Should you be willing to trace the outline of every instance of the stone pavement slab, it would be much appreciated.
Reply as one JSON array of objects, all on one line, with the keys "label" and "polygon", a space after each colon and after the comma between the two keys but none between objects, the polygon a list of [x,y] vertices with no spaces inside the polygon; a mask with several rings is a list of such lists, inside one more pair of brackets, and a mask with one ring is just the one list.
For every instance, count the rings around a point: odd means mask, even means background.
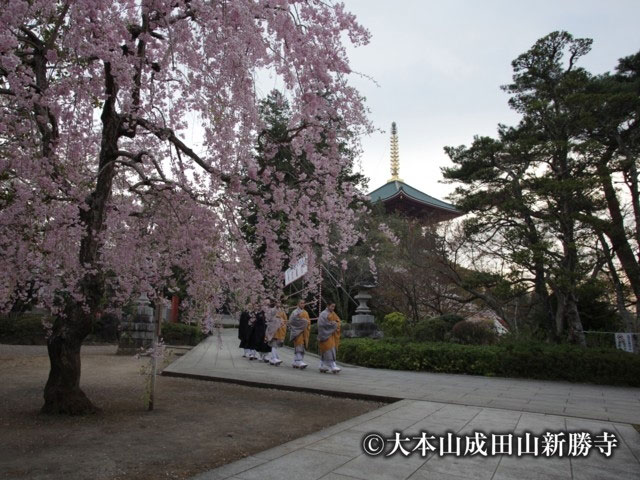
[{"label": "stone pavement slab", "polygon": [[293,353],[288,347],[279,350],[284,363],[278,368],[256,361],[249,361],[241,356],[235,329],[224,329],[220,338],[211,336],[165,369],[164,374],[231,382],[258,386],[325,393],[355,397],[389,400],[414,399],[482,407],[490,407],[516,411],[559,415],[635,424],[640,424],[640,388],[635,388],[534,380],[374,369],[341,364],[343,371],[337,375],[318,373],[318,356],[307,353],[305,358],[310,367],[302,371],[292,369]]},{"label": "stone pavement slab", "polygon": [[[424,479],[452,480],[475,479],[497,480],[562,479],[640,479],[640,433],[633,424],[640,424],[640,389],[541,381],[371,369],[347,365],[339,375],[322,374],[317,371],[318,357],[308,353],[305,360],[311,365],[304,371],[292,369],[293,355],[291,349],[280,349],[284,366],[275,367],[240,357],[236,330],[225,329],[220,338],[211,337],[166,368],[163,374],[339,395],[396,400],[379,409],[194,477],[198,480],[317,479],[329,480]],[[401,437],[418,437],[424,432],[439,439],[449,434],[464,439],[477,433],[522,436],[528,434],[540,437],[547,432],[588,432],[593,442],[603,432],[613,433],[619,442],[610,458],[604,457],[594,445],[588,456],[555,456],[551,457],[526,455],[463,456],[411,453],[406,456],[401,454],[369,456],[364,453],[362,443],[364,436],[377,431],[391,445],[397,431]]]},{"label": "stone pavement slab", "polygon": [[[611,422],[584,420],[575,418],[454,405],[417,400],[403,400],[329,428],[199,475],[194,480],[240,479],[245,480],[300,478],[310,480],[381,479],[415,480],[430,479],[447,480],[482,479],[488,480],[509,479],[527,480],[538,479],[564,480],[569,479],[640,479],[640,434],[630,425]],[[491,433],[521,435],[526,431],[539,436],[548,431],[586,431],[594,437],[604,431],[615,434],[619,441],[612,457],[607,459],[594,446],[587,457],[574,457],[516,456],[515,441],[513,448],[514,455],[480,456],[442,456],[428,452],[424,457],[419,450],[406,456],[398,453],[386,457],[394,442],[387,442],[387,447],[382,455],[373,457],[363,454],[362,440],[367,433],[377,432],[387,439],[395,439],[394,432],[400,430],[403,436],[413,437],[422,432],[441,438],[448,432],[463,439],[465,435],[473,436],[475,432]],[[417,420],[411,425],[411,416]]]}]

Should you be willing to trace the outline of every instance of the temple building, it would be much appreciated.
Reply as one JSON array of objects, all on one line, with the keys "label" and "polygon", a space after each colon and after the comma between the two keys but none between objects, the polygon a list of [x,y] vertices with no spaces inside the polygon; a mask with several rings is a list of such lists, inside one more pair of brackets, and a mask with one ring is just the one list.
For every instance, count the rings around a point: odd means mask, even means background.
[{"label": "temple building", "polygon": [[394,212],[419,219],[429,223],[436,223],[452,219],[461,216],[463,212],[455,208],[455,206],[426,194],[404,182],[399,176],[399,149],[396,123],[393,121],[391,132],[391,177],[386,184],[369,193],[369,197],[372,203],[382,202],[387,212]]}]

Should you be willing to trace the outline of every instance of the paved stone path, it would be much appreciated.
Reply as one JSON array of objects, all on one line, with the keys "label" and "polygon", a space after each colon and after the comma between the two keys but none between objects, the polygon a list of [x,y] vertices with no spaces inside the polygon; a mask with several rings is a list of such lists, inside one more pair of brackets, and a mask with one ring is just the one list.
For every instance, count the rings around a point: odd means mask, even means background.
[{"label": "paved stone path", "polygon": [[[640,476],[640,434],[632,424],[640,424],[640,389],[541,381],[373,369],[344,365],[340,375],[320,374],[317,369],[318,356],[307,354],[305,360],[310,366],[304,371],[292,369],[292,349],[282,349],[283,366],[276,367],[243,358],[237,346],[237,330],[225,329],[220,340],[210,337],[164,370],[163,374],[185,376],[271,387],[355,396],[400,400],[382,408],[302,438],[200,475],[197,480],[232,479],[317,479],[334,480],[356,478],[368,480],[383,479],[488,479],[629,479],[638,480]],[[390,439],[395,431],[402,431],[402,436],[414,436],[425,430],[437,436],[450,432],[462,435],[478,432],[522,435],[527,432],[540,435],[548,431],[590,431],[593,437],[604,431],[615,433],[620,442],[612,458],[606,458],[594,448],[588,457],[570,458],[536,458],[529,456],[462,457],[431,455],[424,457],[417,454],[373,457],[364,455],[361,445],[363,434],[375,431]]]}]

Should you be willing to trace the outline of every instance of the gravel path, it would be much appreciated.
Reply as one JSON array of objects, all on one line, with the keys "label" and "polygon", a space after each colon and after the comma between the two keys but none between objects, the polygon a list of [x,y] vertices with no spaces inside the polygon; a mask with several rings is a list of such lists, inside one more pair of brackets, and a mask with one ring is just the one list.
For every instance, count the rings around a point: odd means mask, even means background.
[{"label": "gravel path", "polygon": [[[379,407],[380,403],[330,398],[324,396],[158,376],[156,409],[151,413],[144,408],[145,378],[139,372],[150,360],[115,355],[116,346],[85,346],[82,350],[82,370],[81,387],[102,411],[98,414],[82,417],[51,417],[38,414],[42,401],[42,390],[48,375],[49,363],[45,346],[0,345],[0,437],[2,441],[0,452],[0,479],[71,480],[162,479],[182,479],[317,431]],[[331,404],[334,415],[329,421],[317,413]]]}]

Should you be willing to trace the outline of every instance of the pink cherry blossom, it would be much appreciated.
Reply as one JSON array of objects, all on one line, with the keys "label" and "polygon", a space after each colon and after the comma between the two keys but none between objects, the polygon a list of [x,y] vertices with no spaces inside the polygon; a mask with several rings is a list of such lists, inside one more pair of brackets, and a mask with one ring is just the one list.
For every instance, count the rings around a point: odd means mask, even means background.
[{"label": "pink cherry blossom", "polygon": [[[143,291],[154,297],[171,281],[171,267],[181,267],[188,279],[191,313],[196,320],[230,299],[238,309],[257,304],[282,289],[281,269],[302,255],[314,255],[313,263],[333,260],[358,239],[354,227],[356,213],[348,206],[359,193],[349,189],[339,194],[336,177],[346,161],[337,146],[345,143],[358,152],[357,134],[371,130],[360,95],[347,82],[350,69],[342,40],[346,38],[357,46],[368,43],[369,34],[342,5],[324,1],[256,1],[212,2],[180,0],[127,1],[8,1],[0,14],[0,244],[3,275],[0,279],[0,308],[7,310],[28,291],[56,314],[62,313],[65,297],[80,304],[89,315],[101,308],[121,306]],[[261,128],[257,107],[255,73],[259,68],[282,78],[292,109],[291,129],[302,127],[293,141],[293,149],[306,155],[316,168],[314,177],[301,176],[293,189],[281,173],[262,172],[270,187],[259,207],[257,234],[267,253],[263,271],[256,271],[251,258],[256,245],[246,244],[240,231],[240,219],[248,197],[256,197],[255,182],[241,182],[242,177],[258,178],[254,156],[256,134]],[[272,216],[273,211],[285,212],[291,220],[286,234],[291,250],[291,258],[280,252]],[[87,284],[100,277],[108,300],[95,298]],[[320,152],[315,146],[324,133],[328,147]],[[312,289],[320,278],[317,272],[306,277]],[[202,139],[191,145],[195,128]],[[327,124],[336,126],[326,136]]]}]

